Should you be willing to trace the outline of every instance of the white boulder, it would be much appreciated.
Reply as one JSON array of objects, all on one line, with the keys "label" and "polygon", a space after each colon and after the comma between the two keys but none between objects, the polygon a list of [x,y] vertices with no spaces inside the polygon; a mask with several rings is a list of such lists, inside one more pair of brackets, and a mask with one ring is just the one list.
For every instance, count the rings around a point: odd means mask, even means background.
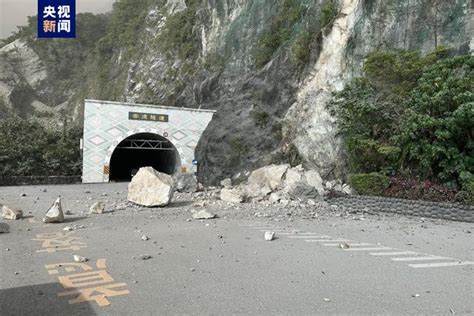
[{"label": "white boulder", "polygon": [[162,206],[168,205],[171,201],[174,189],[174,182],[172,177],[166,174],[157,171],[151,167],[141,167],[128,186],[128,201],[132,202],[139,205],[151,207]]},{"label": "white boulder", "polygon": [[2,210],[2,215],[3,219],[10,220],[15,220],[20,219],[23,217],[23,213],[22,210],[19,209],[14,207],[10,207],[6,205],[3,205]]},{"label": "white boulder", "polygon": [[49,209],[45,215],[44,219],[43,217],[43,222],[46,223],[59,223],[64,221],[64,215],[62,209],[61,203],[61,199],[59,196]]}]

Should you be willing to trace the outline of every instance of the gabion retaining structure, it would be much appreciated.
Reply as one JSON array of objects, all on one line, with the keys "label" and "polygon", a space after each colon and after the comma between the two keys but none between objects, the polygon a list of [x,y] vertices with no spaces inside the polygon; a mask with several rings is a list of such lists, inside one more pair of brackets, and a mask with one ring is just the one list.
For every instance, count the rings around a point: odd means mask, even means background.
[{"label": "gabion retaining structure", "polygon": [[81,176],[15,176],[11,177],[0,177],[0,186],[8,186],[29,185],[47,185],[70,184],[74,184],[82,182]]},{"label": "gabion retaining structure", "polygon": [[416,200],[410,200],[395,198],[376,197],[372,196],[351,195],[342,197],[336,197],[329,200],[330,203],[345,207],[351,211],[384,212],[421,217],[441,219],[474,223],[474,207],[457,203],[445,203]]}]

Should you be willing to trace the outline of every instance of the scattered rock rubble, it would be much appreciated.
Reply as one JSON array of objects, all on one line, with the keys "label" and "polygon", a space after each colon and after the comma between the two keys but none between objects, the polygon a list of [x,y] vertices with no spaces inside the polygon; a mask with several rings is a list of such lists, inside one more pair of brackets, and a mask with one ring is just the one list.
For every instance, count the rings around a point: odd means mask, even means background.
[{"label": "scattered rock rubble", "polygon": [[182,174],[177,174],[173,176],[173,179],[175,183],[175,188],[177,192],[181,192],[192,193],[198,191],[198,183],[197,179],[195,175],[191,173],[180,173]]}]

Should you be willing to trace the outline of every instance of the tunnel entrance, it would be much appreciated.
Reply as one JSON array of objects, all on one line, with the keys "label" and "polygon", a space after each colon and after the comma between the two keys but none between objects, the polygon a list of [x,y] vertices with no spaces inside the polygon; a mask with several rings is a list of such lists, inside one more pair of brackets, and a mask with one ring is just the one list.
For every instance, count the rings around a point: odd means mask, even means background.
[{"label": "tunnel entrance", "polygon": [[109,181],[130,181],[133,175],[137,172],[139,168],[149,166],[158,171],[169,174],[173,174],[177,171],[180,164],[180,160],[178,152],[172,143],[162,136],[152,133],[140,133],[129,136],[118,144],[113,153],[110,160],[110,168]]}]

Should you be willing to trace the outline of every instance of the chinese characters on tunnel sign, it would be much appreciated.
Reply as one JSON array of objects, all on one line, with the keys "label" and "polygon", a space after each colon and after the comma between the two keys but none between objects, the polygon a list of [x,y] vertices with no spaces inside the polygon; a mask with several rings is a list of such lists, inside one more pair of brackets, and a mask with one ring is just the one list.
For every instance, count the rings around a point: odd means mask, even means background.
[{"label": "chinese characters on tunnel sign", "polygon": [[38,38],[75,38],[76,34],[76,5],[75,0],[38,0]]},{"label": "chinese characters on tunnel sign", "polygon": [[161,114],[145,113],[133,112],[129,112],[129,119],[132,120],[154,121],[161,122],[167,122],[170,120],[169,119],[168,115]]}]

